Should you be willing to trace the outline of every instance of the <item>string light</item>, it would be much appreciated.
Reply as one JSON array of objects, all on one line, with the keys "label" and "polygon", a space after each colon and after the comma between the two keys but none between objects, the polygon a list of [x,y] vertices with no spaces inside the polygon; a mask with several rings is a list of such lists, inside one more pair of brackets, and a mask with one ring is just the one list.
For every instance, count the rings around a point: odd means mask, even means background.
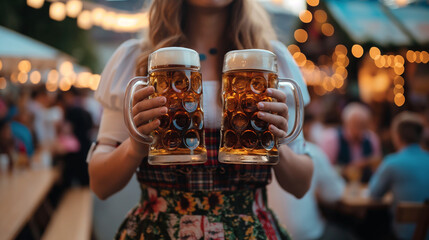
[{"label": "string light", "polygon": [[415,51],[416,57],[415,62],[417,63],[421,63],[420,52],[421,51]]},{"label": "string light", "polygon": [[323,23],[321,27],[321,30],[324,35],[328,36],[328,37],[333,35],[334,33],[334,27],[329,23]]},{"label": "string light", "polygon": [[0,72],[2,70],[3,66],[3,64],[1,60],[0,61]]},{"label": "string light", "polygon": [[79,15],[77,19],[77,25],[81,28],[86,30],[91,28],[92,26],[92,21],[91,12],[87,10],[83,10]]},{"label": "string light", "polygon": [[17,78],[19,83],[23,84],[27,82],[28,78],[28,74],[25,72],[19,72]]},{"label": "string light", "polygon": [[30,75],[30,82],[34,84],[38,84],[39,83],[41,79],[41,75],[39,71],[33,71]]},{"label": "string light", "polygon": [[352,46],[351,50],[354,57],[358,58],[362,57],[362,56],[364,52],[363,47],[358,44],[356,44]]},{"label": "string light", "polygon": [[381,51],[376,47],[371,47],[369,51],[370,57],[375,60],[377,57],[381,55]]},{"label": "string light", "polygon": [[289,51],[292,55],[296,52],[300,52],[300,48],[295,44],[292,44],[288,46],[288,49]]},{"label": "string light", "polygon": [[79,0],[68,0],[66,4],[66,10],[67,16],[71,17],[72,18],[76,18],[82,10],[83,5],[81,1]]},{"label": "string light", "polygon": [[397,94],[395,94],[394,101],[394,102],[396,105],[396,106],[400,107],[404,105],[405,101],[405,98],[403,94],[399,93]]},{"label": "string light", "polygon": [[327,15],[325,11],[320,9],[315,11],[314,16],[315,20],[319,23],[325,23],[327,20]]},{"label": "string light", "polygon": [[400,76],[396,76],[394,79],[394,85],[399,85],[403,86],[404,84],[404,78]]},{"label": "string light", "polygon": [[294,37],[297,42],[303,43],[307,41],[308,37],[308,36],[307,32],[303,29],[296,29],[294,33]]},{"label": "string light", "polygon": [[319,0],[307,0],[308,5],[312,6],[313,7],[317,7],[315,6],[319,5]]},{"label": "string light", "polygon": [[303,10],[299,15],[300,20],[304,23],[310,23],[312,20],[312,16],[311,12],[307,10]]},{"label": "string light", "polygon": [[57,21],[61,21],[65,19],[66,15],[66,8],[64,3],[60,2],[54,2],[50,4],[49,14],[51,18]]},{"label": "string light", "polygon": [[44,0],[27,0],[27,5],[33,8],[38,9],[42,7],[44,3]]}]

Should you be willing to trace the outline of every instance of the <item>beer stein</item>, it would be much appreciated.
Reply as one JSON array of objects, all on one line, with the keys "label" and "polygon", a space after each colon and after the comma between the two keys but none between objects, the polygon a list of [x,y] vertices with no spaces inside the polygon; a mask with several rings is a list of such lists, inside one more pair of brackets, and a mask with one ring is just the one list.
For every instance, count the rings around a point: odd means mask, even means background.
[{"label": "beer stein", "polygon": [[298,136],[302,128],[303,110],[303,103],[302,94],[300,89],[296,82],[290,79],[282,79],[277,76],[277,59],[275,54],[267,50],[253,49],[242,50],[230,51],[225,55],[223,67],[222,84],[223,114],[221,130],[221,140],[219,154],[219,161],[223,163],[242,164],[265,164],[274,165],[278,163],[278,140],[268,129],[269,124],[257,117],[258,110],[257,105],[260,102],[271,102],[276,100],[268,96],[266,92],[267,88],[276,88],[280,85],[291,90],[295,99],[287,99],[287,101],[294,100],[295,110],[295,114],[288,114],[296,117],[293,125],[286,138],[282,140],[282,144],[290,142]]},{"label": "beer stein", "polygon": [[[159,49],[150,55],[148,61],[148,76],[141,76],[133,78],[128,84],[125,95],[124,110],[125,122],[131,136],[137,141],[150,144],[148,162],[153,165],[162,165],[193,164],[204,163],[207,159],[203,126],[204,116],[202,105],[202,80],[200,70],[200,64],[198,52],[190,49],[178,47],[168,47]],[[149,135],[145,135],[139,132],[133,120],[132,112],[133,102],[133,97],[136,90],[149,85],[155,87],[155,92],[148,98],[153,98],[159,96],[164,96],[167,100],[166,106],[168,109],[167,114],[159,117],[160,123],[159,127]]]}]

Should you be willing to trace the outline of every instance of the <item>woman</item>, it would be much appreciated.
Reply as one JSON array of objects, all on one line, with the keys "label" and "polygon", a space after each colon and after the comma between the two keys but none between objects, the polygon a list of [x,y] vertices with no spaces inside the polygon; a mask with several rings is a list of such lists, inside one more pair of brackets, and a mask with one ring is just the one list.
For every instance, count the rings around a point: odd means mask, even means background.
[{"label": "woman", "polygon": [[[97,147],[90,156],[89,168],[91,189],[103,200],[123,188],[129,181],[136,170],[142,191],[140,204],[130,212],[118,232],[116,239],[212,239],[288,239],[287,234],[277,225],[274,217],[266,207],[265,188],[271,177],[271,167],[254,165],[234,165],[220,164],[217,159],[221,111],[219,91],[223,56],[227,51],[235,49],[259,48],[272,50],[280,57],[279,62],[283,62],[283,71],[288,71],[289,54],[284,46],[274,41],[275,37],[267,16],[253,0],[153,0],[149,13],[150,23],[147,36],[142,44],[139,40],[126,41],[116,52],[104,70],[99,88],[96,93],[96,97],[104,106]],[[147,162],[148,146],[140,143],[129,137],[122,116],[123,97],[127,83],[132,77],[146,75],[148,55],[157,49],[170,46],[181,46],[194,49],[200,53],[203,79],[206,141],[209,159],[205,165],[183,166],[150,166]],[[278,181],[285,190],[301,198],[309,188],[312,172],[312,164],[308,156],[296,154],[288,145],[280,145],[279,150],[280,163],[274,167]],[[154,87],[146,87],[136,92],[133,110],[135,122],[141,132],[147,134],[158,127],[160,120],[148,121],[166,113],[166,97],[146,98],[154,92]],[[287,125],[286,95],[281,91],[270,88],[270,95],[279,101],[275,103],[265,103],[259,107],[259,117],[270,123],[270,130],[280,139],[286,137]]]}]

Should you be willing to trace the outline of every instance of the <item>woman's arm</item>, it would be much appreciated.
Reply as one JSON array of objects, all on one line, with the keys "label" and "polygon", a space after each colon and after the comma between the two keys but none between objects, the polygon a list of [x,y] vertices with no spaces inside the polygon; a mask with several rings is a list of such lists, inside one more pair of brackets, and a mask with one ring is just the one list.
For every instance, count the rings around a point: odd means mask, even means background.
[{"label": "woman's arm", "polygon": [[310,187],[313,171],[313,163],[308,155],[298,154],[294,152],[286,145],[279,145],[279,164],[274,167],[275,175],[278,182],[281,187],[286,191],[298,198],[303,197]]},{"label": "woman's arm", "polygon": [[[309,156],[305,155],[297,154],[290,149],[287,145],[279,145],[279,164],[274,167],[276,177],[281,187],[298,198],[303,197],[310,187],[313,170],[313,164]],[[261,102],[257,105],[259,110],[258,115],[259,118],[269,123],[269,130],[279,139],[285,138],[287,136],[288,122],[287,124],[288,116],[288,108],[286,104],[286,94],[280,90],[271,88],[267,90],[268,96],[275,98],[278,102]]]},{"label": "woman's arm", "polygon": [[[144,157],[148,155],[148,145],[138,142],[130,137],[111,152],[97,152],[90,158],[89,165],[90,187],[100,199],[105,199],[122,189],[129,181]],[[147,99],[150,95],[154,93],[154,88],[150,86],[137,91],[133,97],[134,104],[132,109],[134,122],[140,132],[147,135],[158,127],[161,122],[157,119],[149,122],[149,120],[157,118],[167,112],[167,108],[163,106],[166,102],[166,97],[159,97]]]},{"label": "woman's arm", "polygon": [[[110,196],[124,188],[130,180],[144,157],[147,156],[148,146],[134,147],[131,139],[129,138],[111,152],[105,152],[95,153],[90,160],[89,165],[90,187],[99,198],[103,200],[107,199]],[[134,149],[140,149],[138,151]]]}]

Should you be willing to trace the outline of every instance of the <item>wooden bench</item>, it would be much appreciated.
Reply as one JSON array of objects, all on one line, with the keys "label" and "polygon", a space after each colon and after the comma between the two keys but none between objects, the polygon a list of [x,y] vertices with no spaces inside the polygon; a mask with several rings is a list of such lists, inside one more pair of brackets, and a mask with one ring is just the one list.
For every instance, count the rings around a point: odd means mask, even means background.
[{"label": "wooden bench", "polygon": [[396,209],[396,221],[399,223],[416,223],[416,228],[412,240],[424,240],[428,230],[429,226],[429,200],[426,200],[425,203],[403,202],[399,203]]},{"label": "wooden bench", "polygon": [[53,215],[42,237],[43,240],[55,240],[59,239],[66,240],[80,240],[91,239],[92,219],[92,197],[89,188],[73,188],[67,191]]}]

